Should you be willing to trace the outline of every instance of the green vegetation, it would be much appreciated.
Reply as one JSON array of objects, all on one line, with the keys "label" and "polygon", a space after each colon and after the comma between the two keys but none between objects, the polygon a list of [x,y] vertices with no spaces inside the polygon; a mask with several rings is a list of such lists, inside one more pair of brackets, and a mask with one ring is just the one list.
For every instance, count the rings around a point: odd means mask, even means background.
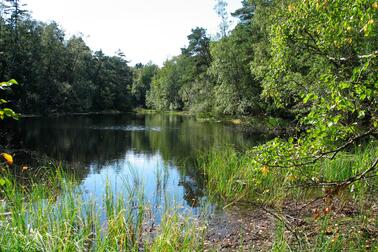
[{"label": "green vegetation", "polygon": [[[278,219],[273,251],[300,250],[328,251],[377,249],[377,241],[372,238],[377,234],[377,213],[373,195],[377,192],[378,74],[378,3],[374,0],[272,0],[244,0],[242,8],[231,14],[240,20],[233,30],[229,30],[225,1],[218,0],[215,9],[221,20],[219,35],[213,40],[202,27],[194,28],[188,38],[188,46],[181,49],[181,54],[167,60],[161,68],[152,64],[130,67],[122,51],[114,56],[106,56],[100,51],[93,53],[79,36],[65,40],[64,32],[54,22],[46,24],[35,21],[23,10],[18,0],[9,0],[0,3],[0,79],[16,78],[21,85],[12,86],[13,93],[0,91],[1,97],[16,101],[8,104],[26,113],[56,113],[116,110],[125,111],[142,107],[163,111],[187,111],[205,117],[277,116],[291,120],[291,130],[283,137],[279,137],[241,153],[231,149],[211,152],[199,161],[206,176],[209,195],[218,201],[234,204],[241,201],[273,207],[284,213],[292,202],[301,203],[306,200],[315,205],[312,219],[307,212],[299,216],[314,233],[309,235],[297,225],[293,228],[278,214],[273,215]],[[78,193],[61,178],[54,182],[64,195],[56,199],[45,187],[34,186],[28,195],[10,179],[2,180],[4,200],[1,228],[5,238],[0,242],[8,249],[45,250],[55,249],[62,250],[93,248],[97,250],[139,249],[143,204],[133,213],[127,205],[128,198],[113,202],[113,197],[105,199],[107,214],[107,228],[103,229],[98,215],[90,211],[95,206],[83,206]],[[203,249],[196,229],[180,227],[176,217],[162,223],[162,233],[150,244],[154,250],[190,250]],[[357,212],[352,216],[343,214],[342,209],[349,205]],[[0,112],[0,117],[17,115],[11,110],[5,107]],[[9,85],[3,82],[0,87]],[[297,210],[300,215],[303,209]]]},{"label": "green vegetation", "polygon": [[8,183],[0,187],[0,229],[1,233],[0,242],[0,249],[6,251],[138,251],[142,250],[147,251],[197,251],[203,243],[203,224],[193,222],[191,218],[173,209],[167,209],[160,225],[156,227],[147,224],[152,221],[157,221],[150,216],[148,203],[144,200],[142,188],[135,188],[127,193],[117,194],[113,193],[108,184],[103,200],[93,199],[85,200],[86,195],[77,185],[74,178],[65,173],[58,167],[45,167],[44,176],[36,181],[31,180],[27,185],[20,185],[9,172],[1,171],[7,179]]},{"label": "green vegetation", "polygon": [[[322,195],[322,191],[317,189],[321,188],[324,182],[327,187],[327,181],[340,182],[346,181],[352,177],[362,173],[373,164],[378,154],[378,148],[377,143],[375,140],[364,147],[357,147],[349,152],[340,153],[334,160],[326,160],[303,167],[297,167],[287,168],[263,166],[259,169],[253,169],[256,161],[254,156],[247,153],[241,153],[230,148],[223,150],[214,150],[200,159],[201,166],[207,177],[206,181],[208,193],[216,198],[220,199],[229,203],[233,202],[242,201],[260,202],[266,205],[276,205],[280,206],[285,200],[302,200],[309,199],[315,195]],[[366,191],[370,193],[376,190],[377,177],[370,179],[364,179],[357,181],[353,186],[353,198],[363,197]]]},{"label": "green vegetation", "polygon": [[16,79],[20,85],[12,87],[13,92],[4,93],[1,89],[1,95],[11,102],[12,108],[25,114],[42,114],[46,115],[77,112],[117,111],[129,111],[134,107],[144,106],[145,94],[149,87],[152,77],[158,67],[152,63],[146,65],[138,64],[134,67],[130,67],[124,53],[119,51],[114,56],[106,56],[101,50],[94,52],[88,47],[80,36],[66,37],[62,28],[56,22],[43,23],[32,18],[19,0],[5,0],[0,2],[0,80],[6,80],[12,78]]},{"label": "green vegetation", "polygon": [[378,242],[375,235],[378,221],[378,217],[376,209],[378,188],[378,178],[375,173],[364,173],[373,164],[377,165],[378,147],[377,141],[373,141],[365,146],[356,147],[347,152],[340,153],[334,160],[326,160],[303,167],[284,168],[263,166],[259,169],[253,169],[256,157],[243,153],[239,153],[232,149],[220,150],[215,150],[201,159],[200,163],[206,175],[206,186],[208,194],[214,201],[224,203],[226,207],[242,203],[252,206],[273,209],[267,212],[276,218],[276,233],[272,251],[342,251],[346,250],[357,251],[374,250],[378,248]]},{"label": "green vegetation", "polygon": [[[7,117],[17,119],[18,114],[13,111],[13,110],[9,108],[3,107],[4,108],[0,108],[0,120],[2,120]],[[17,85],[18,83],[13,78],[12,80],[5,82],[0,82],[0,90],[4,90],[8,89],[13,85]],[[0,105],[3,105],[8,103],[9,102],[3,99],[0,99]]]}]

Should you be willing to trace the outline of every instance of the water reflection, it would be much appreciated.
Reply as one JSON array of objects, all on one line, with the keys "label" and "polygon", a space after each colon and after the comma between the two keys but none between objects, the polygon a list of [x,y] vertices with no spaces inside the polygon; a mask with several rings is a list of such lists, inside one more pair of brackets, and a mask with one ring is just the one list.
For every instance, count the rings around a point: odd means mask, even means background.
[{"label": "water reflection", "polygon": [[107,179],[115,193],[125,190],[121,185],[126,181],[136,176],[142,180],[146,197],[156,208],[165,204],[164,197],[169,196],[187,208],[197,207],[203,196],[203,183],[201,174],[196,166],[195,159],[203,152],[215,146],[234,145],[239,146],[250,146],[265,140],[260,136],[255,136],[243,131],[240,127],[208,122],[198,122],[195,118],[169,115],[129,115],[69,116],[55,119],[47,118],[25,118],[18,122],[12,122],[6,127],[7,134],[3,134],[2,143],[11,146],[20,147],[45,154],[70,166],[75,168],[75,173],[80,175],[82,179],[81,186],[89,196],[102,199]]}]

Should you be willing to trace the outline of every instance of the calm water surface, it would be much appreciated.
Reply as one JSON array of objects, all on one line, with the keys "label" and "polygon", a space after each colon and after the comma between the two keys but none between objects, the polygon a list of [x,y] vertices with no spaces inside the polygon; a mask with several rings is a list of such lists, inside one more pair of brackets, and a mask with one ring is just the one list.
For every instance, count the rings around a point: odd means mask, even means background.
[{"label": "calm water surface", "polygon": [[162,115],[127,115],[68,116],[55,119],[47,118],[26,118],[16,123],[12,123],[11,130],[7,135],[6,142],[10,145],[17,146],[43,154],[60,161],[72,168],[81,180],[80,188],[85,192],[85,199],[95,199],[101,203],[105,193],[106,185],[113,189],[115,194],[125,193],[136,188],[143,190],[144,196],[155,209],[162,209],[166,204],[174,202],[182,207],[195,213],[206,199],[204,195],[203,176],[197,167],[195,161],[203,152],[215,147],[231,145],[241,148],[255,145],[259,142],[264,141],[263,137],[250,133],[241,127],[211,122],[199,122],[194,118],[186,116]]}]

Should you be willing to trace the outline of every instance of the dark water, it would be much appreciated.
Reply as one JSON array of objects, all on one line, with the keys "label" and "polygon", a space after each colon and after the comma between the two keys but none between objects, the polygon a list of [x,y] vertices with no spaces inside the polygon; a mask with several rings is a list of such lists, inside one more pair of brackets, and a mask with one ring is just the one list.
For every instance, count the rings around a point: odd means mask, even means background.
[{"label": "dark water", "polygon": [[201,122],[192,117],[167,115],[139,115],[130,114],[120,115],[71,116],[54,119],[48,118],[26,118],[8,125],[8,132],[2,136],[6,138],[1,140],[9,146],[18,147],[46,155],[56,160],[63,161],[65,166],[70,166],[81,179],[81,187],[85,192],[87,196],[101,200],[104,196],[107,183],[115,193],[121,193],[130,189],[130,185],[143,188],[145,198],[153,205],[157,207],[166,204],[170,200],[194,212],[205,199],[203,176],[196,165],[196,159],[203,153],[214,147],[219,147],[231,145],[241,148],[251,146],[264,140],[262,136],[255,135],[240,127],[218,123]]}]

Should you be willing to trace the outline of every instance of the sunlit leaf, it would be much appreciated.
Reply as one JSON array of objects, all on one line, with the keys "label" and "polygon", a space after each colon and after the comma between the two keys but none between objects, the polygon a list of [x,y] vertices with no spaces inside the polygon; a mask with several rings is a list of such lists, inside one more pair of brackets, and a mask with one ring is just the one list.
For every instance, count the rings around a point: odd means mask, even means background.
[{"label": "sunlit leaf", "polygon": [[14,84],[18,84],[18,82],[14,79],[12,79],[8,81],[9,83]]}]

